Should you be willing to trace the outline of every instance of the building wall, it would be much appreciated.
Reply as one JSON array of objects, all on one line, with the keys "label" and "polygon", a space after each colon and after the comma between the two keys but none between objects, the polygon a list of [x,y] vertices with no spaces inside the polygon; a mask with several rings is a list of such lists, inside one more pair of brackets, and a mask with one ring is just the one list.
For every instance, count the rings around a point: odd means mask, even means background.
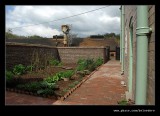
[{"label": "building wall", "polygon": [[133,18],[132,17],[133,27],[133,75],[132,86],[133,84],[132,89],[132,98],[135,99],[135,85],[136,69],[136,17],[137,19],[136,14],[137,16],[136,11],[137,10],[135,5],[127,5],[129,6],[125,6],[125,61],[124,59],[125,63],[124,61],[125,66],[124,69],[124,73],[126,78],[127,88],[128,90],[129,74],[129,50],[130,34],[130,29],[129,24],[132,16]]},{"label": "building wall", "polygon": [[147,96],[147,100],[148,104],[155,104],[155,6],[153,5],[149,5],[148,10],[149,14],[148,12],[148,19],[149,27],[152,28],[152,32],[148,40],[149,40],[148,43],[148,87]]},{"label": "building wall", "polygon": [[106,47],[56,47],[58,48],[54,47],[47,46],[28,44],[19,44],[7,43],[6,46],[6,69],[9,70],[13,68],[15,66],[13,65],[22,64],[26,66],[30,65],[34,63],[39,66],[47,66],[48,62],[51,58],[55,58],[62,61],[63,63],[70,64],[75,63],[77,62],[79,58],[99,58],[99,57],[103,58],[106,63],[107,59],[107,56]]},{"label": "building wall", "polygon": [[[126,78],[127,87],[128,89],[128,85],[129,69],[129,48],[130,34],[130,30],[129,26],[130,18],[133,17],[133,21],[132,19],[133,25],[133,72],[132,89],[132,96],[133,100],[135,100],[135,96],[136,74],[136,39],[136,27],[137,18],[136,14],[137,8],[135,5],[126,5],[125,8],[125,45],[126,43],[125,50],[125,57],[124,61],[125,66],[124,70],[124,74]],[[155,6],[153,5],[149,5],[148,8],[148,18],[149,28],[150,26],[153,30],[153,31],[150,37],[149,35],[148,42],[148,79],[147,96],[147,104],[151,104],[151,105],[155,104]]]}]

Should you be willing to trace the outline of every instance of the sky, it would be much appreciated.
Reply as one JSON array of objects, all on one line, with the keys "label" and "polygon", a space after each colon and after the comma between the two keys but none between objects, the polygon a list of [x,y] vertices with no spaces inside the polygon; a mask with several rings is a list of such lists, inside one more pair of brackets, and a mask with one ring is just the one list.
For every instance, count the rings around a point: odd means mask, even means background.
[{"label": "sky", "polygon": [[[42,6],[34,5],[31,6],[27,5],[6,5],[5,20],[6,31],[11,28],[13,34],[28,36],[34,35],[38,35],[43,37],[52,38],[54,34],[55,35],[58,35],[63,34],[61,30],[61,26],[66,24],[70,25],[71,30],[70,31],[71,34],[77,34],[79,38],[80,37],[86,37],[92,35],[102,34],[114,32],[114,33],[119,34],[120,32],[120,9],[119,11],[120,6],[114,6],[110,5],[106,7],[104,6],[106,5],[94,5],[96,6],[90,5],[58,5],[53,5],[49,6],[41,5]],[[95,11],[76,16],[72,16],[74,15],[80,14],[91,10]],[[94,10],[98,8],[100,10]],[[71,18],[65,18],[69,16]],[[57,19],[61,19],[62,20],[57,20]]]}]

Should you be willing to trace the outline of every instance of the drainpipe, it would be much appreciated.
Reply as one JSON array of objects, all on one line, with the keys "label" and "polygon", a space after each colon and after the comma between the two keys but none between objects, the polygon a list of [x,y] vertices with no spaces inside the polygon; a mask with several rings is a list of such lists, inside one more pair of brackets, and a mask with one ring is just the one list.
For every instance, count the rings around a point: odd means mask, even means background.
[{"label": "drainpipe", "polygon": [[139,5],[141,6],[137,6],[137,26],[136,30],[137,40],[137,52],[136,57],[137,55],[136,68],[136,89],[135,104],[138,105],[146,105],[147,89],[147,78],[148,56],[148,40],[147,36],[151,31],[151,30],[148,26],[148,6],[146,5]]},{"label": "drainpipe", "polygon": [[121,40],[122,44],[121,43],[122,47],[121,45],[122,48],[122,58],[121,62],[122,60],[121,71],[122,71],[121,75],[125,74],[124,73],[124,14],[125,16],[124,11],[124,5],[120,6],[122,7],[122,22],[121,23],[122,27],[122,31],[121,35],[122,41]]},{"label": "drainpipe", "polygon": [[122,21],[121,22],[122,18],[122,12],[121,8],[122,10],[121,6],[119,9],[120,9],[120,65],[122,61],[122,45],[121,44],[122,44],[121,40],[122,42],[122,36],[121,38],[122,32],[122,23],[121,25]]}]

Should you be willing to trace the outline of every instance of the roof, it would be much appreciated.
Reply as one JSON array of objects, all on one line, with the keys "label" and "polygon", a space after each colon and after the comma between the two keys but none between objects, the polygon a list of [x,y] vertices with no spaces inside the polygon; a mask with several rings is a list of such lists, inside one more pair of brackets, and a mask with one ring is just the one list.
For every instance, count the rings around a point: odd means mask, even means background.
[{"label": "roof", "polygon": [[117,45],[118,47],[119,45],[115,38],[108,39],[104,39],[94,38],[95,39],[91,38],[93,39],[89,38],[85,38],[87,39],[84,39],[84,41],[80,43],[80,46],[110,46],[110,51],[115,51]]}]

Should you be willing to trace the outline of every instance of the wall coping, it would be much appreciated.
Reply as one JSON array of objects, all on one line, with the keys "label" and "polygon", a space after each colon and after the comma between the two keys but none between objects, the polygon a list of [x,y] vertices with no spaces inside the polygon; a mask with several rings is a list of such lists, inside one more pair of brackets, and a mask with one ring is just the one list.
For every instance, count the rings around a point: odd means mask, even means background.
[{"label": "wall coping", "polygon": [[38,44],[30,44],[22,43],[10,42],[6,42],[5,45],[10,46],[22,46],[26,47],[24,46],[29,47],[42,47],[51,48],[64,49],[64,48],[67,49],[76,49],[74,48],[79,49],[89,49],[87,48],[92,49],[96,49],[98,48],[101,49],[99,48],[103,49],[107,47],[101,46],[96,47],[98,46],[93,47],[95,46],[87,47],[82,47],[84,46],[76,47],[57,47],[44,45]]}]

